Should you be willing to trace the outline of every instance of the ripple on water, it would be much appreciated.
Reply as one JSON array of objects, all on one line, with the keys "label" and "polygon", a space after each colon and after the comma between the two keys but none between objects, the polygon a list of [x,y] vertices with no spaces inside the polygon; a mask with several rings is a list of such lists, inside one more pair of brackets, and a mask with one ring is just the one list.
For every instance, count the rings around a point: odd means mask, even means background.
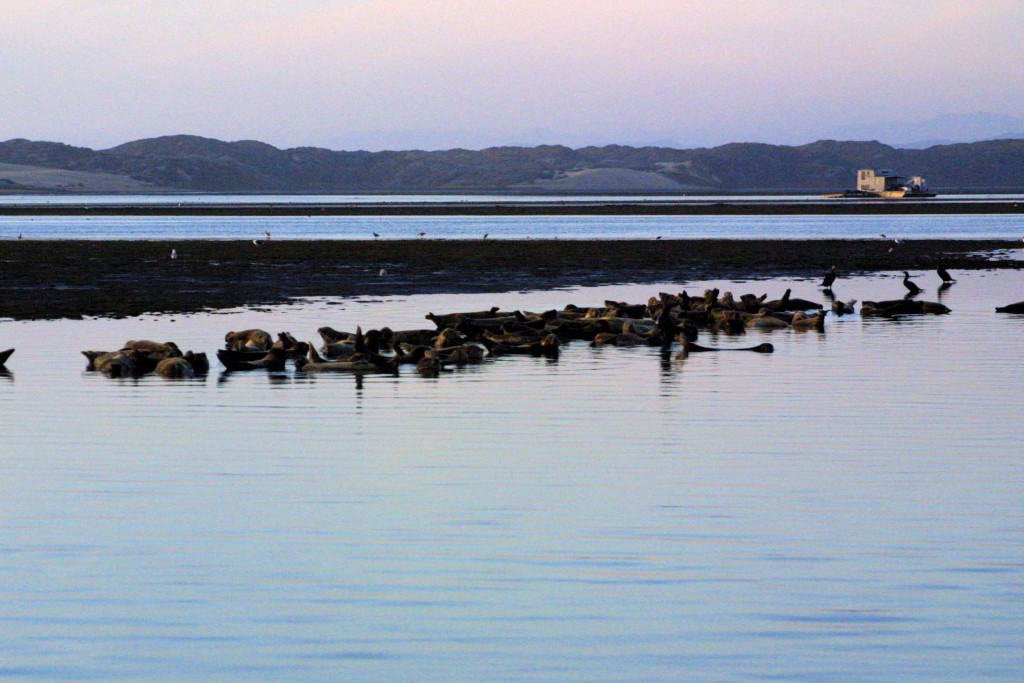
[{"label": "ripple on water", "polygon": [[[943,297],[953,315],[892,321],[829,317],[825,334],[751,333],[740,339],[708,335],[701,342],[723,346],[772,342],[775,354],[700,354],[684,359],[652,349],[595,349],[571,343],[558,361],[507,357],[425,381],[407,367],[397,377],[214,372],[194,381],[112,380],[86,373],[77,351],[146,336],[213,353],[227,329],[258,326],[312,337],[319,325],[421,327],[423,310],[550,307],[610,299],[645,300],[651,293],[724,284],[694,283],[552,292],[298,302],[270,310],[126,320],[3,323],[4,346],[17,346],[9,377],[0,377],[0,409],[5,423],[0,484],[0,563],[5,609],[0,619],[0,674],[31,679],[179,678],[183,670],[207,679],[678,679],[680,671],[707,680],[1015,679],[1019,673],[1024,525],[1020,504],[1021,316],[996,316],[993,305],[1021,299],[1020,273],[966,273]],[[898,278],[887,275],[841,279],[843,298],[882,299],[899,292]],[[776,292],[793,283],[767,281],[734,288]],[[814,283],[796,283],[793,295],[818,298]]]}]

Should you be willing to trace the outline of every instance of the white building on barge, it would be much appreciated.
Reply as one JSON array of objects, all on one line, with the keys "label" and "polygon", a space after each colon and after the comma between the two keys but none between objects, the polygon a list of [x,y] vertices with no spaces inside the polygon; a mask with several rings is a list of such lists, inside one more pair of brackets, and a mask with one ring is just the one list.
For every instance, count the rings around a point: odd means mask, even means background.
[{"label": "white building on barge", "polygon": [[935,193],[928,191],[925,179],[921,176],[906,177],[889,170],[859,169],[857,173],[857,184],[855,190],[849,190],[837,195],[825,195],[830,198],[843,197],[884,198],[888,199],[897,198],[914,198],[935,197]]}]

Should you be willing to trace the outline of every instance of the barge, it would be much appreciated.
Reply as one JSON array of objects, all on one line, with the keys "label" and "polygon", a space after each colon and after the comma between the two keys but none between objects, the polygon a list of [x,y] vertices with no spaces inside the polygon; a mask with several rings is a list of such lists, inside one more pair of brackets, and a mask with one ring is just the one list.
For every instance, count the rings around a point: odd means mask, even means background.
[{"label": "barge", "polygon": [[890,199],[913,198],[926,198],[935,197],[936,193],[928,191],[925,179],[920,176],[905,177],[890,170],[859,169],[857,173],[857,190],[847,190],[841,193],[823,195],[827,198],[875,198]]}]

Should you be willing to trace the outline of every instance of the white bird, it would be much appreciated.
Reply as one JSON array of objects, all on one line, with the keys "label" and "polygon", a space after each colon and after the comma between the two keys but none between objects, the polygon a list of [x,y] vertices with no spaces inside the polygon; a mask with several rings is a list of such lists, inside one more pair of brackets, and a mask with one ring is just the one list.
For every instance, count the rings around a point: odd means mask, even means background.
[{"label": "white bird", "polygon": [[263,240],[254,239],[253,241],[252,239],[252,243],[257,246],[261,246],[265,243],[264,242]]},{"label": "white bird", "polygon": [[176,250],[177,249],[172,249],[170,257],[172,259],[176,259],[178,258],[178,254]]},{"label": "white bird", "polygon": [[386,269],[382,268],[381,268],[378,275],[382,277],[387,275],[387,273]]}]

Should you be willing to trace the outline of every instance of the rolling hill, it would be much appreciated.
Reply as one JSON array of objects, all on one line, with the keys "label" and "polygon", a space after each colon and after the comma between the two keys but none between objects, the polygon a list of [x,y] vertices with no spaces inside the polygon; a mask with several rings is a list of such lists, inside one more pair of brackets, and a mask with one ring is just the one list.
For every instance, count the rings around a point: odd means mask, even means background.
[{"label": "rolling hill", "polygon": [[[282,149],[255,140],[229,142],[189,135],[177,135],[138,140],[103,150],[21,139],[0,142],[0,164],[10,164],[8,174],[0,166],[0,191],[99,191],[98,187],[114,188],[120,178],[126,191],[338,193],[475,192],[543,193],[824,192],[851,188],[858,168],[891,168],[907,175],[925,175],[932,189],[940,191],[1024,191],[1024,140],[1012,139],[934,146],[923,149],[899,149],[877,142],[845,142],[824,140],[796,147],[739,142],[711,148],[683,149],[610,145],[575,149],[556,145],[437,151],[339,151],[310,147]],[[54,181],[43,169],[75,172],[73,183]],[[89,174],[101,174],[90,184]],[[12,168],[23,169],[17,177]]]}]

